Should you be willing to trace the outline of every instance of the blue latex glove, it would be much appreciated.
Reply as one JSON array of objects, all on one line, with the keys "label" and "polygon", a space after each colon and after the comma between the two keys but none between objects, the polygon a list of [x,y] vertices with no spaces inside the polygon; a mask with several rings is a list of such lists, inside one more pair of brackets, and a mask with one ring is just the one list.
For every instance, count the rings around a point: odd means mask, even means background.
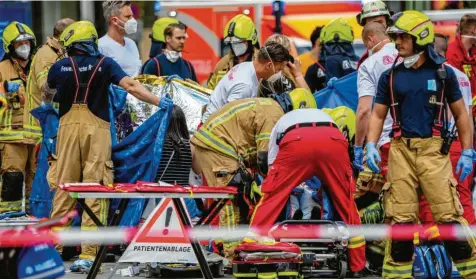
[{"label": "blue latex glove", "polygon": [[21,85],[21,82],[8,82],[7,85],[6,91],[10,93],[13,93],[18,91]]},{"label": "blue latex glove", "polygon": [[381,158],[378,151],[377,152],[376,143],[372,142],[370,142],[366,144],[366,148],[367,164],[370,169],[375,173],[380,173],[380,169],[379,169],[378,165],[381,160]]},{"label": "blue latex glove", "polygon": [[176,74],[168,76],[167,77],[166,81],[169,82],[173,79],[175,78],[178,79],[183,80],[183,78]]},{"label": "blue latex glove", "polygon": [[364,156],[362,146],[354,146],[354,159],[353,164],[356,169],[360,172],[364,170],[363,165],[363,158]]},{"label": "blue latex glove", "polygon": [[327,87],[330,89],[334,88],[334,86],[335,82],[339,79],[336,77],[334,77],[330,79],[327,83]]},{"label": "blue latex glove", "polygon": [[465,180],[470,173],[471,173],[473,166],[473,150],[471,149],[465,149],[467,150],[463,150],[457,164],[456,170],[456,174],[459,174],[461,169],[461,174],[459,180],[460,182]]},{"label": "blue latex glove", "polygon": [[321,181],[317,178],[319,177],[314,176],[310,179],[305,181],[308,187],[313,190],[318,190],[321,186]]}]

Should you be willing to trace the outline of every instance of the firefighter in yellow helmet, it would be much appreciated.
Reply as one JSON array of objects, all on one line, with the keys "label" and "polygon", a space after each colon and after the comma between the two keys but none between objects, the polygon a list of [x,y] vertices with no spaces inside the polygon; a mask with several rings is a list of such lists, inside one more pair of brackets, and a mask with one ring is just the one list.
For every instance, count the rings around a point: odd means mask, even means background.
[{"label": "firefighter in yellow helmet", "polygon": [[70,24],[74,22],[74,20],[68,18],[64,18],[56,22],[56,23],[53,29],[53,36],[48,38],[46,43],[39,47],[32,61],[27,82],[25,106],[26,110],[24,110],[24,122],[25,136],[39,142],[42,135],[40,126],[38,120],[31,115],[30,111],[40,106],[42,100],[41,93],[41,89],[46,81],[48,72],[51,66],[58,60],[65,57],[66,51],[64,47],[59,42],[59,38],[63,30]]},{"label": "firefighter in yellow helmet", "polygon": [[4,59],[0,64],[0,83],[9,83],[10,85],[5,87],[7,92],[6,94],[7,108],[0,117],[0,146],[2,161],[1,165],[2,179],[2,186],[0,200],[0,212],[17,211],[21,211],[23,188],[23,184],[25,181],[26,197],[26,205],[29,205],[28,200],[36,168],[35,156],[36,158],[35,140],[24,137],[27,131],[24,127],[25,90],[27,82],[27,78],[32,54],[36,44],[36,39],[34,33],[27,25],[14,21],[7,26],[3,32],[3,47],[6,54]]},{"label": "firefighter in yellow helmet", "polygon": [[[50,186],[55,189],[59,184],[80,182],[89,183],[99,183],[104,185],[113,184],[113,167],[111,159],[111,141],[108,96],[108,89],[111,84],[119,85],[135,97],[148,103],[157,105],[159,100],[147,90],[138,82],[129,77],[113,59],[101,55],[98,49],[98,36],[94,25],[88,21],[79,21],[68,26],[60,36],[60,41],[66,49],[68,57],[58,61],[50,68],[47,81],[42,89],[47,100],[54,94],[53,101],[59,102],[59,127],[57,136],[56,157],[56,162],[53,161],[47,175]],[[62,217],[75,207],[76,200],[70,197],[68,193],[56,188],[50,218]],[[96,254],[97,246],[89,244],[85,240],[79,260],[71,268],[75,271],[90,267]],[[108,202],[104,199],[86,199],[86,203],[103,224],[107,222]],[[97,226],[85,212],[82,218],[81,230],[97,230]],[[57,249],[62,252],[62,246],[58,245]],[[69,228],[64,227],[59,230]]]},{"label": "firefighter in yellow helmet", "polygon": [[326,25],[321,31],[320,41],[323,46],[322,48],[325,59],[325,66],[327,81],[334,77],[339,78],[356,71],[358,58],[353,47],[354,35],[352,27],[344,18],[337,18]]},{"label": "firefighter in yellow helmet", "polygon": [[[403,63],[395,65],[381,75],[374,107],[369,125],[368,140],[366,147],[367,164],[373,172],[378,173],[380,158],[376,145],[381,133],[383,124],[389,109],[393,122],[389,152],[387,182],[383,188],[383,203],[386,219],[391,224],[409,224],[418,223],[419,195],[423,194],[430,207],[434,219],[437,224],[460,226],[467,233],[466,240],[445,240],[444,244],[461,276],[476,279],[476,246],[475,239],[467,226],[467,221],[462,217],[463,209],[457,195],[456,184],[448,152],[451,145],[452,130],[446,117],[449,109],[454,117],[462,150],[456,169],[457,179],[462,182],[471,172],[473,167],[472,137],[469,117],[464,103],[455,72],[451,68],[444,65],[444,58],[435,53],[433,46],[434,38],[434,27],[429,17],[418,11],[406,11],[392,16],[393,25],[388,28],[387,32],[395,44]],[[390,240],[387,244],[383,268],[383,278],[412,278],[413,241]]]},{"label": "firefighter in yellow helmet", "polygon": [[259,48],[259,41],[258,36],[254,22],[247,15],[239,14],[230,20],[225,27],[224,32],[224,43],[230,46],[231,50],[228,54],[221,58],[210,75],[208,81],[208,88],[214,89],[220,80],[233,66],[245,61],[252,61],[255,53]]}]

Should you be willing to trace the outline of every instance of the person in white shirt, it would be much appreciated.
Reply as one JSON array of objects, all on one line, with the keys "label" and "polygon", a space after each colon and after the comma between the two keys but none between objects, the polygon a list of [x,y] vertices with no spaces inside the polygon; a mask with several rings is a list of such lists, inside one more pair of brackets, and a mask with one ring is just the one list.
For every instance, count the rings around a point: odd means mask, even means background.
[{"label": "person in white shirt", "polygon": [[[457,190],[460,201],[464,211],[463,216],[471,226],[476,223],[476,218],[471,189],[473,177],[471,174],[464,180],[458,182]],[[445,62],[445,65],[452,68],[458,80],[460,90],[470,118],[471,128],[473,131],[472,103],[471,84],[467,75],[451,65]],[[458,160],[462,152],[461,144],[457,136],[450,148],[449,154],[453,169],[453,174],[455,178],[458,178],[455,172]],[[419,218],[422,223],[433,223],[434,221],[427,201],[421,195],[419,205],[420,209],[419,214]],[[448,46],[448,39],[442,34],[435,33],[435,44],[434,42],[435,51],[441,56],[446,57],[446,53]],[[452,132],[455,127],[455,121],[453,116],[450,117],[448,130]]]},{"label": "person in white shirt", "polygon": [[360,171],[357,182],[355,198],[359,209],[364,208],[376,200],[385,181],[385,175],[388,158],[388,152],[390,145],[390,134],[392,130],[393,121],[389,112],[386,117],[381,135],[379,139],[378,144],[382,158],[382,170],[381,174],[374,174],[371,170],[364,166],[363,159],[363,145],[366,137],[375,95],[377,94],[378,82],[382,73],[392,67],[396,58],[398,57],[398,52],[395,46],[386,35],[386,30],[385,26],[378,22],[370,22],[365,25],[362,35],[363,41],[368,50],[368,57],[360,66],[358,70],[357,87],[359,99],[356,116],[356,128],[353,166]]},{"label": "person in white shirt", "polygon": [[127,34],[134,34],[137,30],[137,22],[133,17],[130,1],[103,1],[104,16],[108,25],[108,33],[99,39],[99,50],[104,55],[113,58],[130,77],[134,77],[139,74],[142,64],[137,46],[133,40],[124,36]]},{"label": "person in white shirt", "polygon": [[[262,197],[255,209],[250,226],[262,235],[267,235],[269,229],[276,221],[294,188],[311,177],[317,176],[329,195],[340,218],[348,225],[360,225],[360,220],[356,205],[352,197],[354,182],[350,158],[348,152],[348,143],[346,138],[329,115],[316,108],[315,100],[309,90],[303,89],[296,89],[289,93],[290,102],[285,99],[287,93],[279,94],[272,96],[282,107],[285,115],[280,118],[271,132],[268,153],[268,170],[267,175],[261,186]],[[365,240],[363,236],[355,236],[349,239],[349,256],[350,270],[354,273],[360,272],[365,266]],[[295,98],[300,94],[310,97],[304,98]]]},{"label": "person in white shirt", "polygon": [[262,79],[272,82],[276,81],[282,77],[282,71],[286,65],[293,71],[301,73],[293,63],[294,59],[283,45],[275,42],[268,42],[259,50],[257,59],[251,62],[243,62],[235,66],[221,79],[211,95],[209,104],[207,104],[206,111],[201,118],[204,124],[212,114],[224,105],[230,102],[238,99],[251,98],[256,98],[258,93],[259,81]]}]

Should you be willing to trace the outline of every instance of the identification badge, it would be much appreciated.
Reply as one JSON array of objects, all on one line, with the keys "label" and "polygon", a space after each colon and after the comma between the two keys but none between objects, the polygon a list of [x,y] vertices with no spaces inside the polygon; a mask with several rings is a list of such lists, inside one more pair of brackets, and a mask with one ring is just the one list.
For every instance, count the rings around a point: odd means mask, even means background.
[{"label": "identification badge", "polygon": [[436,82],[434,79],[426,81],[428,82],[428,84],[427,89],[431,91],[437,91],[437,87]]}]

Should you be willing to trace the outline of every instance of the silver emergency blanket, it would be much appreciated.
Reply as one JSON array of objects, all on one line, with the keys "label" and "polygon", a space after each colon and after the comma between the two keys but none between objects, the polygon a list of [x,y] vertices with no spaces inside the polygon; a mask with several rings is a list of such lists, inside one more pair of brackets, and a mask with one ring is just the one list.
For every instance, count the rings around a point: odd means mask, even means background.
[{"label": "silver emergency blanket", "polygon": [[[160,98],[169,94],[175,105],[178,105],[184,112],[186,119],[188,128],[191,134],[195,133],[200,122],[205,105],[209,102],[209,97],[212,91],[192,81],[187,80],[173,79],[169,82],[166,81],[166,77],[159,77],[152,75],[141,75],[134,79],[142,83],[147,89]],[[133,121],[137,124],[140,125],[157,111],[158,107],[139,101],[134,98],[127,98]]]}]

